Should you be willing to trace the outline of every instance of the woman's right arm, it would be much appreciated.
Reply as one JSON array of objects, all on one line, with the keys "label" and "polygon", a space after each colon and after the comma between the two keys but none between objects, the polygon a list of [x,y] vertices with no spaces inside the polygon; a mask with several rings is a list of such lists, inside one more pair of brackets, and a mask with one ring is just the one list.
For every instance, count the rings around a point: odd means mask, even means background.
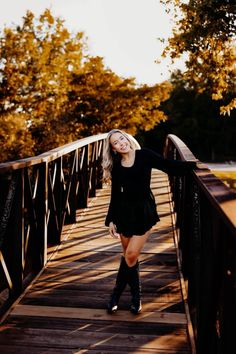
[{"label": "woman's right arm", "polygon": [[119,236],[119,234],[117,232],[116,225],[111,221],[109,224],[109,234],[114,238],[120,237]]},{"label": "woman's right arm", "polygon": [[114,201],[115,197],[114,186],[113,180],[112,178],[111,187],[111,194],[109,206],[107,215],[105,221],[105,225],[108,226],[109,226],[110,222],[114,221],[113,220],[114,208]]},{"label": "woman's right arm", "polygon": [[111,186],[111,196],[108,211],[105,221],[105,225],[109,227],[109,232],[112,237],[117,237],[118,235],[116,231],[116,226],[113,221],[114,221],[115,207],[116,201],[118,197],[117,193],[118,189],[116,178],[114,175],[114,173],[112,173]]}]

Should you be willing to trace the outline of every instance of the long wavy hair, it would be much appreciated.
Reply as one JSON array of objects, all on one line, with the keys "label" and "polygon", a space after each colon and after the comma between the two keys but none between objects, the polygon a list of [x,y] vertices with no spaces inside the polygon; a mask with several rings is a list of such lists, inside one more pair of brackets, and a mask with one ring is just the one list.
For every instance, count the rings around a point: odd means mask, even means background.
[{"label": "long wavy hair", "polygon": [[121,130],[117,129],[112,129],[108,134],[105,141],[103,152],[103,159],[102,163],[103,171],[103,180],[105,183],[109,183],[111,179],[111,173],[113,166],[113,164],[115,160],[120,158],[119,154],[116,154],[113,150],[110,141],[111,136],[115,133],[119,133],[121,134],[129,141],[131,149],[135,150],[140,149],[140,146],[138,142],[132,136]]}]

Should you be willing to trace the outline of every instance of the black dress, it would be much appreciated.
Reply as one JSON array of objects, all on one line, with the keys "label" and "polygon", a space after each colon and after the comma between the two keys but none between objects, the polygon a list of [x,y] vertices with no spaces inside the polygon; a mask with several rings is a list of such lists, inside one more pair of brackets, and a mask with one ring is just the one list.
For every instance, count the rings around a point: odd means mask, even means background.
[{"label": "black dress", "polygon": [[122,166],[120,160],[114,161],[113,167],[111,175],[112,179],[111,192],[111,198],[107,216],[105,221],[105,225],[108,226],[111,221],[117,226],[117,232],[122,234],[127,237],[130,237],[134,235],[142,235],[160,220],[156,209],[156,205],[154,197],[150,187],[151,177],[151,171],[153,167],[172,175],[183,175],[192,170],[196,163],[194,162],[187,162],[164,159],[162,156],[150,150],[142,148],[144,149],[135,151],[135,159],[133,165],[130,167],[126,167]]}]

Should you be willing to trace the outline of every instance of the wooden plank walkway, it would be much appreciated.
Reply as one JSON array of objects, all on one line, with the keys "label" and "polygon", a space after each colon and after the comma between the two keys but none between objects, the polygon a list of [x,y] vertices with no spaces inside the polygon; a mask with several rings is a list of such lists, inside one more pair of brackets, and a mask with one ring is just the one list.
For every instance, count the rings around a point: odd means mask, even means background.
[{"label": "wooden plank walkway", "polygon": [[180,276],[178,270],[176,253],[173,235],[172,216],[169,198],[167,177],[163,172],[153,172],[152,181],[152,188],[158,203],[161,220],[153,229],[140,259],[141,263],[142,292],[143,296],[143,310],[141,314],[134,315],[129,312],[129,302],[130,298],[129,289],[125,291],[120,301],[120,309],[116,314],[110,315],[106,313],[106,304],[114,284],[121,253],[121,247],[119,241],[110,237],[104,224],[109,198],[109,189],[100,190],[97,197],[91,199],[88,208],[79,213],[77,223],[64,228],[63,235],[63,242],[51,256],[46,268],[30,286],[13,307],[11,311],[0,328],[0,352],[4,354],[13,354],[78,353],[104,354],[113,353],[150,353],[163,354],[184,353],[188,354],[192,353],[188,332],[188,323],[181,288]]}]

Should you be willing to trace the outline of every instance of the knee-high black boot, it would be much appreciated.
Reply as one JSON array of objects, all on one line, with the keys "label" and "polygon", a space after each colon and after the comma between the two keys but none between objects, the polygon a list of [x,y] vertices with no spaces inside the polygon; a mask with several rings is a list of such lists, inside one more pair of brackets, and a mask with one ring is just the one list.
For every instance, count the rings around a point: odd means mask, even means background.
[{"label": "knee-high black boot", "polygon": [[107,305],[107,309],[108,313],[113,313],[117,311],[118,309],[118,304],[120,297],[124,290],[127,284],[128,278],[128,267],[126,263],[125,259],[122,255],[121,259],[119,269],[117,274],[116,283],[114,288],[110,299]]},{"label": "knee-high black boot", "polygon": [[141,301],[141,283],[139,273],[139,263],[137,260],[137,262],[134,266],[129,268],[128,284],[130,285],[131,295],[132,296],[131,301],[130,311],[135,314],[136,314],[140,313],[142,308]]}]

